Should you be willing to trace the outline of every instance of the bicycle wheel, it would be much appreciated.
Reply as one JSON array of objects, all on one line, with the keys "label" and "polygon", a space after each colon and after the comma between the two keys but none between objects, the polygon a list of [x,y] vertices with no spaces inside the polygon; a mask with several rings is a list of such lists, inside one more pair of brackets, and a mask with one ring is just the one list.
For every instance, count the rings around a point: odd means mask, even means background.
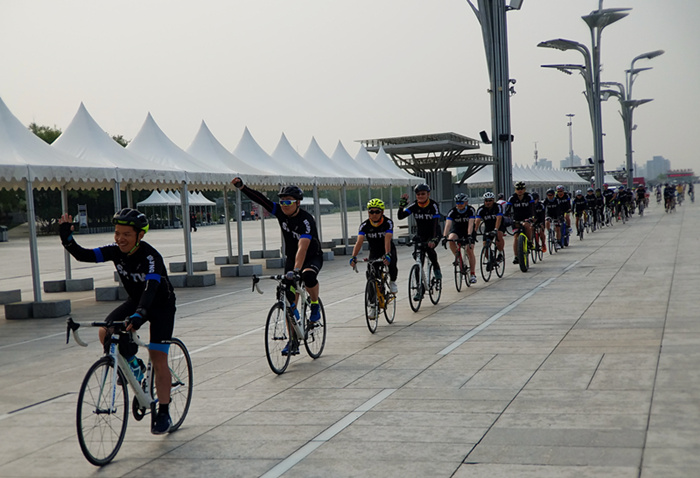
[{"label": "bicycle wheel", "polygon": [[461,254],[462,275],[465,283],[466,283],[467,287],[471,287],[470,277],[473,272],[470,270],[469,265],[466,247],[470,247],[465,245],[465,247],[460,254]]},{"label": "bicycle wheel", "polygon": [[[500,278],[504,275],[505,265],[506,260],[504,254],[502,260],[494,259],[494,268],[498,277]],[[492,257],[497,258],[499,253],[494,242],[491,247],[491,251]]]},{"label": "bicycle wheel", "polygon": [[312,324],[309,320],[310,310],[310,305],[305,304],[304,309],[304,316],[306,335],[304,339],[304,344],[308,355],[314,359],[316,359],[320,357],[325,346],[326,336],[326,316],[322,301],[318,299],[321,317],[320,320]]},{"label": "bicycle wheel", "polygon": [[366,284],[364,302],[365,300],[365,315],[368,328],[371,333],[375,333],[377,328],[379,309],[376,290],[376,283],[373,279],[369,279]]},{"label": "bicycle wheel", "polygon": [[482,277],[485,282],[489,282],[492,272],[492,267],[490,253],[490,246],[485,244],[481,251],[480,258],[480,268]]},{"label": "bicycle wheel", "polygon": [[268,364],[273,372],[277,374],[282,374],[286,369],[290,360],[291,354],[282,355],[282,351],[290,339],[287,327],[283,303],[277,302],[271,308],[268,314],[265,333],[265,346]]},{"label": "bicycle wheel", "polygon": [[384,314],[386,321],[390,324],[394,322],[396,311],[396,298],[395,294],[391,293],[387,293],[385,296],[385,303]]},{"label": "bicycle wheel", "polygon": [[[169,341],[170,349],[168,355],[168,365],[171,375],[171,384],[169,412],[173,423],[169,432],[174,432],[181,426],[184,421],[189,409],[191,401],[193,384],[192,379],[192,364],[190,356],[185,345],[180,339],[173,338]],[[157,398],[157,391],[154,378],[156,374],[151,374],[151,389]]]},{"label": "bicycle wheel", "polygon": [[[462,274],[462,268],[463,266],[461,257],[461,253],[457,256],[455,256],[455,261],[453,266],[454,272],[454,277],[455,285],[457,292],[461,291],[463,277]],[[468,278],[466,283],[469,284]]]},{"label": "bicycle wheel", "polygon": [[[535,265],[538,259],[538,250],[540,246],[538,242],[534,242],[534,243],[529,249],[530,261]],[[533,240],[538,237],[537,232],[538,231],[534,231],[533,234]]]},{"label": "bicycle wheel", "polygon": [[428,277],[429,291],[428,289],[430,299],[433,304],[437,304],[439,302],[441,295],[441,279],[437,279],[434,274],[434,270],[431,262],[428,267]]},{"label": "bicycle wheel", "polygon": [[123,442],[126,432],[129,409],[127,381],[120,369],[118,369],[119,379],[115,385],[113,407],[112,402],[114,364],[111,356],[104,356],[94,363],[88,371],[81,385],[78,398],[76,420],[78,438],[81,449],[86,459],[95,466],[102,466],[108,464],[117,454]]},{"label": "bicycle wheel", "polygon": [[420,308],[424,292],[420,274],[420,268],[418,264],[414,264],[411,269],[409,274],[408,289],[408,293],[409,305],[414,312],[417,312]]},{"label": "bicycle wheel", "polygon": [[518,235],[518,242],[517,246],[518,254],[518,262],[521,272],[527,272],[529,268],[529,264],[528,243],[527,237],[522,233]]}]

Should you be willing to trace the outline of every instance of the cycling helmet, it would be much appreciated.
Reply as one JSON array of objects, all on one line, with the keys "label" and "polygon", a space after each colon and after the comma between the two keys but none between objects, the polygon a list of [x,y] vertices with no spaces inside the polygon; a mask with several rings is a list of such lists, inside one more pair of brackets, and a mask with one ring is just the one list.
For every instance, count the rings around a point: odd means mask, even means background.
[{"label": "cycling helmet", "polygon": [[546,192],[547,195],[551,194],[555,194],[555,190],[550,188]]},{"label": "cycling helmet", "polygon": [[495,199],[495,196],[493,192],[487,192],[483,194],[483,199],[487,200],[488,199]]},{"label": "cycling helmet", "polygon": [[149,223],[146,216],[138,210],[130,208],[124,208],[113,215],[112,223],[115,224],[132,226],[137,232],[140,231],[148,232],[149,228]]},{"label": "cycling helmet", "polygon": [[524,189],[525,187],[525,183],[523,181],[519,181],[515,183],[515,188],[518,189]]},{"label": "cycling helmet", "polygon": [[604,187],[608,187],[609,186],[608,183],[604,183],[603,185]]},{"label": "cycling helmet", "polygon": [[591,187],[590,186],[587,190],[587,192],[594,192],[594,189]]},{"label": "cycling helmet", "polygon": [[504,199],[504,195],[503,193],[499,193],[497,196],[497,199],[500,200]]},{"label": "cycling helmet", "polygon": [[556,188],[557,191],[564,191],[564,186],[562,185],[557,185]]},{"label": "cycling helmet", "polygon": [[420,183],[422,184],[419,184],[414,187],[414,191],[415,193],[423,191],[428,192],[432,191],[429,185],[425,183]]},{"label": "cycling helmet", "polygon": [[283,196],[291,197],[296,200],[300,200],[303,199],[303,192],[298,186],[294,185],[289,185],[287,186],[283,186],[278,193],[278,197],[285,197]]},{"label": "cycling helmet", "polygon": [[532,199],[535,200],[539,199],[540,197],[538,193],[537,192],[533,192],[531,195]]},{"label": "cycling helmet", "polygon": [[458,193],[454,198],[455,202],[468,202],[468,196],[464,193]]},{"label": "cycling helmet", "polygon": [[367,203],[366,207],[368,210],[374,208],[378,209],[385,210],[385,205],[384,203],[381,199],[375,198],[373,199],[372,199]]},{"label": "cycling helmet", "polygon": [[601,189],[600,188],[596,188],[595,192],[601,192]]},{"label": "cycling helmet", "polygon": [[575,193],[578,197],[578,195],[582,195],[582,191],[580,190],[576,190],[576,193]]}]

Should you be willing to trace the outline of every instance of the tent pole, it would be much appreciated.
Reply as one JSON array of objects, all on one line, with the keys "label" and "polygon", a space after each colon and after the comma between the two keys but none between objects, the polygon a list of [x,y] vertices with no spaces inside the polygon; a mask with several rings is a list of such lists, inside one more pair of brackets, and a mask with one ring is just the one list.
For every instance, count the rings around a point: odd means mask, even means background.
[{"label": "tent pole", "polygon": [[28,175],[26,186],[26,195],[30,241],[30,254],[32,274],[34,301],[37,302],[42,302],[40,275],[39,260],[37,242],[36,219],[32,181],[29,174]]},{"label": "tent pole", "polygon": [[193,274],[192,248],[191,239],[191,233],[189,213],[189,195],[187,182],[183,181],[181,192],[181,203],[183,211],[188,213],[183,213],[184,235],[185,246],[186,266],[186,272],[188,276]]},{"label": "tent pole", "polygon": [[132,208],[133,208],[133,195],[132,191],[131,184],[127,184],[126,191],[127,207]]},{"label": "tent pole", "polygon": [[113,186],[114,203],[115,211],[116,212],[120,211],[122,208],[121,197],[120,182],[116,180],[115,179]]},{"label": "tent pole", "polygon": [[243,258],[243,250],[241,210],[242,212],[242,194],[240,189],[236,189],[236,198],[237,220],[237,232],[238,254],[238,266],[242,267],[244,263]]},{"label": "tent pole", "polygon": [[230,217],[229,207],[227,193],[227,187],[224,187],[223,190],[224,208],[224,212],[226,228],[227,243],[228,255],[228,263],[230,263],[232,259],[232,242],[231,238]]},{"label": "tent pole", "polygon": [[390,185],[389,190],[389,206],[390,218],[393,222],[393,185]]},{"label": "tent pole", "polygon": [[265,223],[265,219],[264,210],[263,208],[259,208],[260,212],[262,237],[262,243],[263,257],[264,257],[266,249],[266,244]]},{"label": "tent pole", "polygon": [[[67,250],[64,249],[64,258],[65,280],[72,280],[71,260],[70,259],[71,257]],[[64,214],[68,213],[68,206],[67,189],[65,184],[61,186],[61,195],[62,213]]]},{"label": "tent pole", "polygon": [[318,190],[318,187],[315,181],[313,186],[314,208],[314,213],[317,225],[317,228],[319,236],[319,241],[323,243],[321,222],[320,209]]}]

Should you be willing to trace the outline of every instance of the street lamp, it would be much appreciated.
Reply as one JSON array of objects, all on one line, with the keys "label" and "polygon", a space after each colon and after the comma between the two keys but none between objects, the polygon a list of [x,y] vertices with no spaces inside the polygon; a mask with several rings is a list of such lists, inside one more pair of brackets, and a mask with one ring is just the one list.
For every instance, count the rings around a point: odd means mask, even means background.
[{"label": "street lamp", "polygon": [[[597,188],[601,188],[604,181],[604,171],[602,119],[600,100],[600,49],[602,30],[607,26],[623,18],[628,15],[629,8],[622,8],[602,9],[603,0],[599,0],[599,9],[583,17],[591,32],[591,40],[592,46],[591,51],[583,44],[571,40],[559,39],[542,42],[537,47],[553,48],[561,50],[577,50],[583,55],[586,65],[569,65],[569,69],[562,65],[558,65],[560,71],[578,69],[584,78],[586,85],[586,93],[593,130],[594,148],[595,184]],[[558,67],[553,65],[542,65],[546,67]]]}]

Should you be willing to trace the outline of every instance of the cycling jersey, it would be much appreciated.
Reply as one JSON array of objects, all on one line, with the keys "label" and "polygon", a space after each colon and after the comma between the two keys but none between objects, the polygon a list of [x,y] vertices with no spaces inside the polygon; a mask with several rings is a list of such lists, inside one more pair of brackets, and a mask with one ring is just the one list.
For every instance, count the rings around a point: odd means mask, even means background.
[{"label": "cycling jersey", "polygon": [[528,192],[525,192],[521,198],[517,194],[513,194],[507,203],[512,213],[513,221],[523,221],[531,218],[534,214],[533,205],[534,201]]},{"label": "cycling jersey", "polygon": [[[373,225],[369,219],[365,220],[359,227],[358,235],[364,236],[369,245],[369,258],[374,259],[381,258],[386,254],[385,243],[385,238],[386,234],[393,234],[393,220],[383,215],[380,224]],[[395,260],[396,256],[394,243],[392,241],[391,248],[392,263]]]},{"label": "cycling jersey", "polygon": [[559,201],[555,197],[550,200],[548,196],[542,202],[545,212],[546,217],[555,220],[560,218],[563,214],[560,205]]},{"label": "cycling jersey", "polygon": [[534,209],[535,224],[543,224],[546,219],[546,210],[544,204],[536,201],[533,205]]},{"label": "cycling jersey", "polygon": [[244,185],[241,191],[252,200],[260,205],[277,218],[282,231],[287,259],[285,265],[286,271],[294,268],[294,260],[297,253],[299,240],[303,238],[310,239],[302,269],[306,268],[312,263],[315,269],[320,269],[323,259],[320,241],[314,217],[306,211],[300,208],[294,216],[288,216],[283,213],[279,204],[270,200],[263,194]]},{"label": "cycling jersey", "polygon": [[644,188],[638,188],[636,191],[636,196],[638,200],[642,200],[645,199],[646,195],[646,189]]},{"label": "cycling jersey", "polygon": [[595,195],[596,194],[590,193],[584,196],[586,200],[588,209],[592,210],[596,207],[597,199]]},{"label": "cycling jersey", "polygon": [[577,216],[578,216],[582,215],[585,210],[588,209],[588,203],[584,196],[576,196],[573,200],[573,209],[576,215]]},{"label": "cycling jersey", "polygon": [[417,230],[417,235],[421,241],[427,242],[433,239],[441,237],[441,233],[439,223],[441,217],[438,204],[434,200],[429,199],[426,205],[422,207],[415,201],[403,209],[399,209],[397,213],[398,219],[403,219],[411,215],[415,218]]},{"label": "cycling jersey", "polygon": [[109,261],[113,262],[118,273],[122,284],[128,295],[128,300],[109,315],[107,320],[124,320],[129,316],[138,311],[150,322],[150,343],[159,343],[172,338],[175,310],[175,296],[173,288],[168,278],[167,271],[162,256],[148,243],[141,241],[137,249],[131,254],[123,253],[116,244],[109,245],[91,249],[86,249],[77,244],[74,239],[63,246],[77,261],[99,263]]},{"label": "cycling jersey", "polygon": [[557,195],[559,194],[555,195],[555,199],[559,202],[561,208],[560,212],[563,214],[569,213],[571,210],[571,206],[570,197],[565,191],[562,196]]},{"label": "cycling jersey", "polygon": [[610,205],[615,196],[615,192],[611,189],[604,189],[602,192],[605,201],[605,205]]},{"label": "cycling jersey", "polygon": [[[470,219],[475,219],[475,212],[474,208],[470,206],[466,206],[461,212],[457,207],[452,208],[445,218],[451,225],[451,232],[456,234],[460,238],[468,238],[468,227]],[[472,231],[472,236],[475,237],[475,231]]]},{"label": "cycling jersey", "polygon": [[[493,204],[490,208],[482,204],[478,209],[476,213],[476,217],[480,219],[484,222],[484,232],[489,232],[494,230],[496,225],[497,217],[499,216],[503,216],[501,209],[498,204]],[[502,231],[505,231],[505,226],[502,222],[499,229]]]}]

